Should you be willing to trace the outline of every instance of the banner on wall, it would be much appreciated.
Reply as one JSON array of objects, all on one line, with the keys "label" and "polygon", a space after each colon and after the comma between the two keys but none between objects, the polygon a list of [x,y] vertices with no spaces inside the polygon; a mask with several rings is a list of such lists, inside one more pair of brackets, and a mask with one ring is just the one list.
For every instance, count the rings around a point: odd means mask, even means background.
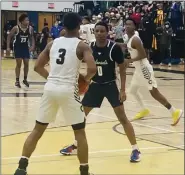
[{"label": "banner on wall", "polygon": [[19,5],[18,1],[12,1],[12,7],[18,7]]},{"label": "banner on wall", "polygon": [[41,0],[35,1],[36,0],[30,1],[24,0],[4,0],[2,1],[0,0],[1,2],[1,10],[9,10],[26,11],[31,11],[48,12],[60,12],[65,8],[74,8],[73,6],[74,2],[72,1],[67,1],[65,0],[65,2],[61,1],[51,1],[42,2]]},{"label": "banner on wall", "polygon": [[54,3],[48,3],[48,8],[50,9],[54,9],[55,5]]}]

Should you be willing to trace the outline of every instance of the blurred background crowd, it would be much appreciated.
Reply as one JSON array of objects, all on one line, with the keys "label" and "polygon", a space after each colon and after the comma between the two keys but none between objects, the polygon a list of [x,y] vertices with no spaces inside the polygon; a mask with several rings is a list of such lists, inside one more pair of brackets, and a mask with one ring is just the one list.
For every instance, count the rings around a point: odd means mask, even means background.
[{"label": "blurred background crowd", "polygon": [[[74,8],[78,8],[78,13],[82,16],[88,16],[92,19],[92,23],[95,23],[99,21],[105,21],[109,26],[109,39],[119,42],[123,43],[127,40],[124,29],[124,23],[126,18],[130,17],[134,19],[137,24],[137,31],[142,40],[147,53],[151,63],[158,64],[167,64],[171,67],[171,64],[181,64],[183,59],[185,58],[185,50],[184,52],[185,44],[185,1],[81,1],[74,4]],[[36,47],[36,55],[42,50],[50,39],[54,39],[60,36],[60,33],[63,29],[62,18],[65,12],[61,12],[60,16],[56,20],[51,28],[48,27],[48,24],[45,20],[42,31],[35,31]],[[6,41],[7,35],[13,26],[13,25],[7,22],[4,28],[4,48],[6,45]],[[73,9],[68,9],[68,11],[73,11]],[[35,26],[31,22],[30,25]]]}]

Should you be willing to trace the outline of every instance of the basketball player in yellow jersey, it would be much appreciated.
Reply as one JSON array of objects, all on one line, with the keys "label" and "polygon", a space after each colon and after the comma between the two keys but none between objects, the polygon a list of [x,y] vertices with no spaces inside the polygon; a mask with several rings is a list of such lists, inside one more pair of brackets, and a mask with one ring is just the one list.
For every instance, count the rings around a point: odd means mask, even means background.
[{"label": "basketball player in yellow jersey", "polygon": [[155,79],[154,74],[153,67],[152,67],[147,59],[146,53],[141,40],[138,35],[135,34],[136,25],[134,20],[130,18],[126,20],[125,28],[129,39],[127,45],[128,50],[131,56],[131,60],[127,60],[127,67],[131,62],[135,66],[135,70],[131,83],[130,92],[135,98],[142,108],[142,111],[135,116],[134,120],[143,118],[144,117],[148,115],[149,115],[150,111],[146,108],[144,103],[141,98],[138,91],[140,87],[140,86],[144,86],[148,88],[152,97],[160,103],[165,107],[171,112],[173,122],[172,124],[173,126],[177,124],[182,116],[183,115],[183,111],[179,109],[174,108],[167,100],[159,91],[157,87],[157,83]]}]

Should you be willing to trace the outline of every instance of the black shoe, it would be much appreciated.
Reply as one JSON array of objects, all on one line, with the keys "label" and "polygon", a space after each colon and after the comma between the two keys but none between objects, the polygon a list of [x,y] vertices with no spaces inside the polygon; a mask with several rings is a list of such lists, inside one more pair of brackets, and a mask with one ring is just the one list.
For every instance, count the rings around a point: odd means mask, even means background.
[{"label": "black shoe", "polygon": [[21,88],[21,86],[19,81],[17,81],[16,80],[15,85],[17,88]]},{"label": "black shoe", "polygon": [[80,166],[80,175],[93,175],[95,174],[89,173],[89,166],[88,165],[86,166]]},{"label": "black shoe", "polygon": [[21,169],[18,168],[14,174],[15,175],[27,175],[27,172],[25,170]]},{"label": "black shoe", "polygon": [[23,80],[23,85],[24,83],[25,87],[29,88],[29,82],[28,84],[27,80]]},{"label": "black shoe", "polygon": [[[92,173],[87,173],[87,175],[95,175]],[[81,172],[81,175],[84,175],[82,174],[86,175],[86,173]]]}]

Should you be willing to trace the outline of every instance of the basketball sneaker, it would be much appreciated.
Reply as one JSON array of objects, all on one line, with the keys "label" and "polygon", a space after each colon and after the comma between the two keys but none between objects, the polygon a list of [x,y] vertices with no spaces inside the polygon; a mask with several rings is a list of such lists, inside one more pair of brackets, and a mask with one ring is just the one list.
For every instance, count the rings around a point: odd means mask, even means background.
[{"label": "basketball sneaker", "polygon": [[76,155],[77,153],[77,147],[73,144],[68,146],[67,146],[60,150],[60,153],[64,155]]},{"label": "basketball sneaker", "polygon": [[130,162],[135,163],[142,161],[141,160],[140,155],[141,155],[140,151],[136,149],[137,150],[133,150],[130,158]]},{"label": "basketball sneaker", "polygon": [[14,174],[15,175],[27,175],[27,172],[25,170],[21,169],[18,168]]},{"label": "basketball sneaker", "polygon": [[181,116],[182,118],[183,112],[183,111],[179,109],[176,109],[172,114],[173,123],[170,125],[174,126],[177,125],[177,124],[180,120]]},{"label": "basketball sneaker", "polygon": [[89,173],[89,166],[87,165],[85,166],[80,166],[79,170],[80,168],[80,175],[93,175],[95,174]]},{"label": "basketball sneaker", "polygon": [[16,80],[15,85],[17,88],[21,88],[21,86],[19,81],[17,81]]},{"label": "basketball sneaker", "polygon": [[150,114],[150,110],[149,109],[145,109],[143,110],[136,115],[132,121],[141,119],[149,115]]},{"label": "basketball sneaker", "polygon": [[23,83],[26,88],[29,88],[29,82],[28,84],[27,80],[23,80]]}]

